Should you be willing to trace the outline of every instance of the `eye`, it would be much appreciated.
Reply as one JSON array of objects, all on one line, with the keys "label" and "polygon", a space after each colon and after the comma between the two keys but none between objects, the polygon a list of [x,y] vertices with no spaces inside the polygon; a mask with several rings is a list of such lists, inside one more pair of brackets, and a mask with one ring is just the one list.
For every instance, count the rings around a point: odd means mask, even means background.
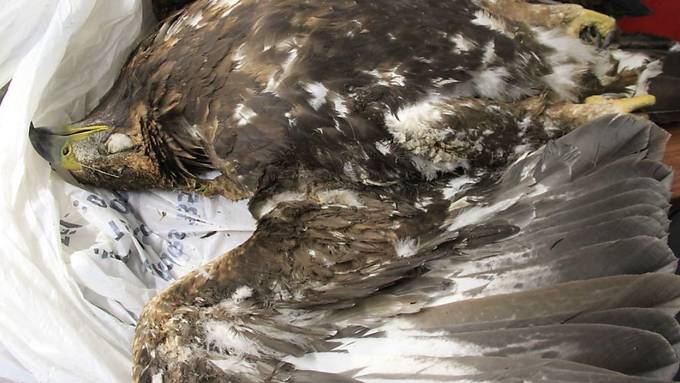
[{"label": "eye", "polygon": [[71,154],[72,150],[72,148],[70,144],[68,144],[63,146],[61,152],[62,156],[66,157],[67,156]]},{"label": "eye", "polygon": [[106,149],[109,154],[113,154],[121,152],[132,149],[134,145],[133,141],[125,134],[116,133],[111,135],[108,139],[105,144]]}]

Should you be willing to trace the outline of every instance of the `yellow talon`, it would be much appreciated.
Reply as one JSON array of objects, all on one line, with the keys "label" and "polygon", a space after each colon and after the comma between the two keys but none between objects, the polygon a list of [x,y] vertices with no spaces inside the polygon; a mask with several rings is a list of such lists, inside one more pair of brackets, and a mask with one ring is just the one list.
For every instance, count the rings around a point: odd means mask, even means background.
[{"label": "yellow talon", "polygon": [[581,9],[576,16],[570,23],[566,31],[572,36],[579,37],[583,30],[588,27],[594,27],[603,39],[604,38],[616,30],[616,20],[613,18],[608,16],[591,10]]},{"label": "yellow talon", "polygon": [[621,113],[630,113],[642,108],[655,105],[657,99],[652,95],[644,95],[620,99],[608,99],[599,95],[587,97],[584,104],[606,104],[614,107]]}]

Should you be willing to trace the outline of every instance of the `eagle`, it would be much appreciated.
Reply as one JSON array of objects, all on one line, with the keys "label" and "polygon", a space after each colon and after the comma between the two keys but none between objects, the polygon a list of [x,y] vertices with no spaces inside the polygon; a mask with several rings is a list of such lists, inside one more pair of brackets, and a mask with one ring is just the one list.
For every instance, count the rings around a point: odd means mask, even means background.
[{"label": "eagle", "polygon": [[249,198],[249,209],[258,222],[257,230],[243,245],[192,271],[148,302],[138,322],[133,348],[133,379],[138,382],[485,382],[489,381],[642,382],[671,380],[678,367],[680,279],[672,274],[677,261],[665,243],[671,170],[659,162],[667,134],[646,119],[626,113],[655,104],[653,95],[614,100],[605,95],[636,80],[619,74],[603,46],[615,31],[614,19],[572,4],[532,4],[517,0],[324,0],[197,0],[171,15],[133,52],[113,88],[84,120],[64,127],[30,129],[30,138],[37,151],[64,177],[74,182],[121,190],[157,188],[219,194],[233,200]]}]

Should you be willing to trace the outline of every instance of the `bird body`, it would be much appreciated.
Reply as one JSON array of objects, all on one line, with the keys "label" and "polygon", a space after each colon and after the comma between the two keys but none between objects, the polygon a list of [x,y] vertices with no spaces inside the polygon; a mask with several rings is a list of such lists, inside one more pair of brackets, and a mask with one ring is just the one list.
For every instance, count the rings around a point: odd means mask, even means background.
[{"label": "bird body", "polygon": [[[331,169],[337,176],[348,163],[357,169],[346,169],[356,181],[383,184],[413,178],[416,172],[429,179],[433,173],[450,172],[470,162],[471,148],[442,147],[445,140],[458,134],[468,136],[454,142],[475,141],[488,152],[487,136],[499,137],[494,129],[477,129],[476,121],[511,120],[508,130],[496,143],[525,148],[565,132],[559,121],[528,122],[542,116],[545,103],[526,103],[527,97],[550,97],[553,104],[577,98],[593,77],[602,76],[601,60],[594,49],[559,31],[537,32],[525,24],[506,19],[469,0],[436,3],[339,1],[311,3],[277,1],[255,2],[198,1],[164,22],[157,33],[143,42],[123,70],[119,81],[97,109],[77,125],[79,130],[103,124],[129,136],[131,144],[123,155],[99,150],[99,155],[86,152],[94,146],[105,146],[111,131],[69,147],[86,170],[72,173],[79,181],[118,188],[171,187],[197,187],[235,198],[253,197],[265,181],[295,160],[298,167]],[[495,166],[513,155],[507,146],[490,162],[478,164],[481,169]],[[521,123],[546,127],[523,137]],[[222,176],[202,183],[199,175],[216,169]],[[428,155],[421,154],[437,146],[442,148]]]},{"label": "bird body", "polygon": [[[134,348],[134,378],[139,381],[188,382],[217,381],[252,382],[502,381],[497,369],[506,368],[509,379],[540,379],[644,382],[646,377],[667,377],[679,363],[673,349],[679,327],[666,312],[675,310],[677,278],[669,275],[637,276],[669,268],[675,259],[663,243],[670,171],[658,163],[666,136],[650,123],[632,116],[600,116],[629,111],[655,102],[651,96],[613,102],[593,97],[588,104],[574,103],[615,83],[600,52],[577,38],[583,28],[594,28],[607,40],[610,19],[573,6],[531,5],[517,0],[387,1],[198,0],[168,18],[131,56],[114,88],[86,119],[56,132],[31,129],[33,144],[60,172],[80,182],[118,189],[163,188],[219,193],[231,199],[248,198],[259,228],[245,244],[187,275],[148,303],[138,325]],[[669,290],[657,300],[647,293],[664,282]],[[626,283],[638,285],[641,296],[619,290]]]}]

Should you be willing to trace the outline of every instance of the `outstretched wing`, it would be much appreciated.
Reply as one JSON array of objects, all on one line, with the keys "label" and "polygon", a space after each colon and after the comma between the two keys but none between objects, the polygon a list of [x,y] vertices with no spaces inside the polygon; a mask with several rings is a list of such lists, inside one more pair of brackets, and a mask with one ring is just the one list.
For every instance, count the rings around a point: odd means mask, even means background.
[{"label": "outstretched wing", "polygon": [[138,326],[134,348],[136,380],[147,382],[162,378],[162,382],[219,380],[245,382],[407,382],[468,381],[644,382],[671,379],[678,370],[677,345],[680,341],[680,327],[673,316],[680,310],[680,278],[672,275],[676,260],[665,244],[670,170],[658,162],[667,136],[652,124],[627,115],[596,120],[515,163],[494,184],[474,185],[452,180],[442,198],[427,197],[429,205],[394,195],[357,191],[349,198],[318,202],[298,201],[280,204],[263,218],[255,235],[239,248],[181,280],[148,304]]}]

